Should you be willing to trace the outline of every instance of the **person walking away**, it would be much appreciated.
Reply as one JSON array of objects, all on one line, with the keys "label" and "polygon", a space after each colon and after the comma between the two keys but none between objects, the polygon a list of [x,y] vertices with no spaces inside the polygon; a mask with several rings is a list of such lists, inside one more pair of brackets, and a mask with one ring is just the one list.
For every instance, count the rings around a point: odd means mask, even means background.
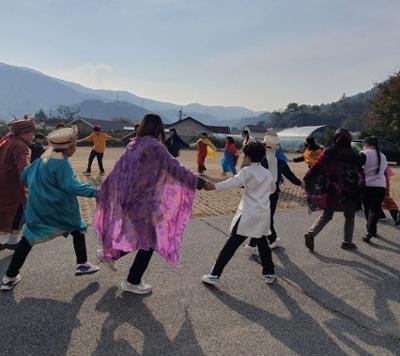
[{"label": "person walking away", "polygon": [[202,281],[207,284],[214,285],[219,283],[223,270],[241,244],[249,237],[253,237],[258,248],[262,264],[262,274],[266,283],[271,285],[275,278],[274,265],[272,259],[272,254],[267,242],[266,236],[270,234],[270,202],[269,198],[276,188],[275,182],[270,171],[261,166],[260,162],[265,156],[265,148],[261,143],[251,142],[246,145],[243,150],[245,165],[234,177],[218,183],[214,184],[209,181],[206,185],[206,190],[211,190],[215,189],[219,191],[236,188],[243,187],[242,194],[242,198],[235,215],[231,223],[231,233],[220,253],[210,273],[202,276]]},{"label": "person walking away", "polygon": [[40,133],[36,133],[32,144],[30,145],[31,153],[31,164],[43,154],[45,150],[44,149],[45,137],[44,135]]},{"label": "person walking away", "polygon": [[342,127],[335,132],[333,145],[327,149],[323,151],[317,163],[312,166],[306,174],[304,178],[307,200],[310,211],[323,210],[322,214],[308,230],[304,237],[306,246],[310,251],[314,251],[314,239],[332,218],[335,211],[342,211],[345,217],[344,232],[344,240],[341,246],[344,249],[352,250],[357,248],[353,240],[355,212],[361,209],[361,197],[363,181],[362,165],[364,161],[363,157],[354,152],[351,147],[351,133]]},{"label": "person walking away", "polygon": [[293,159],[293,162],[300,162],[304,161],[308,166],[310,168],[317,162],[322,152],[322,148],[316,143],[314,137],[307,137],[306,140],[305,145],[304,143],[305,149],[303,155],[299,157]]},{"label": "person walking away", "polygon": [[362,239],[366,242],[370,242],[371,238],[377,236],[377,225],[382,205],[386,192],[386,179],[385,172],[387,168],[387,161],[385,155],[380,152],[377,138],[373,136],[369,136],[364,139],[364,145],[361,154],[365,159],[364,169],[365,177],[365,185],[363,195],[363,201],[364,211],[367,222],[367,235]]},{"label": "person walking away", "polygon": [[97,206],[94,219],[94,228],[98,236],[102,249],[98,251],[98,258],[115,270],[114,262],[123,256],[131,252],[138,251],[126,279],[121,282],[121,286],[124,291],[140,294],[146,294],[152,292],[152,287],[143,282],[142,278],[148,266],[154,251],[161,255],[171,266],[177,266],[179,259],[179,249],[184,230],[190,218],[196,188],[200,189],[204,186],[205,181],[180,164],[178,160],[171,156],[164,145],[165,137],[164,127],[161,118],[154,114],[147,114],[140,123],[137,135],[131,142],[102,185],[97,195]]},{"label": "person walking away", "polygon": [[207,133],[203,132],[198,140],[194,143],[189,146],[192,147],[197,147],[197,157],[198,173],[201,175],[205,175],[207,174],[207,170],[205,166],[205,161],[207,156],[210,155],[216,155],[216,149],[215,147],[209,139]]},{"label": "person walking away", "polygon": [[30,151],[29,146],[32,142],[35,128],[34,120],[25,116],[24,119],[15,119],[9,122],[8,126],[11,131],[0,140],[0,231],[8,234],[8,238],[5,243],[0,246],[2,248],[15,249],[19,240],[19,233],[23,223],[24,207],[26,199],[26,191],[20,180],[20,176],[23,171],[30,163]]},{"label": "person walking away", "polygon": [[88,159],[88,163],[87,168],[83,175],[87,176],[91,174],[91,169],[92,163],[95,157],[97,158],[99,168],[100,172],[99,175],[104,175],[105,173],[103,165],[103,158],[106,147],[106,141],[113,140],[117,142],[121,142],[121,140],[113,137],[105,133],[101,132],[101,125],[95,125],[93,129],[93,133],[86,137],[82,139],[77,141],[77,143],[85,142],[92,142],[93,146]]},{"label": "person walking away", "polygon": [[189,145],[185,143],[177,133],[177,131],[173,128],[171,128],[169,132],[170,132],[170,137],[165,141],[165,145],[172,156],[176,158],[178,157],[181,149],[187,148],[191,147]]},{"label": "person walking away", "polygon": [[[268,242],[271,249],[278,247],[280,243],[280,239],[277,235],[274,225],[274,217],[276,210],[280,192],[280,183],[283,177],[287,178],[292,184],[299,186],[303,186],[302,182],[291,170],[286,162],[277,156],[277,152],[279,149],[280,141],[277,133],[270,131],[264,137],[263,143],[266,148],[266,155],[261,162],[262,166],[270,171],[276,185],[276,188],[270,196],[270,233],[267,237]],[[256,245],[254,239],[251,239],[249,243],[246,247],[253,253],[255,253],[254,249]]]},{"label": "person walking away", "polygon": [[55,130],[48,135],[49,147],[42,156],[31,165],[25,169],[21,176],[21,181],[28,189],[29,193],[25,215],[25,224],[23,230],[23,236],[13,255],[5,276],[2,280],[0,290],[5,291],[11,290],[21,279],[19,272],[32,248],[36,244],[47,241],[56,237],[72,235],[74,248],[77,260],[75,275],[82,275],[97,272],[100,268],[87,261],[87,256],[84,232],[87,227],[81,218],[77,196],[90,197],[95,197],[96,189],[86,184],[82,184],[76,180],[68,158],[72,156],[76,149],[76,140],[77,132],[76,127]]},{"label": "person walking away", "polygon": [[226,176],[229,171],[231,174],[236,175],[237,171],[236,170],[236,166],[238,158],[238,152],[236,148],[235,143],[232,137],[228,136],[226,139],[226,142],[224,152],[224,156],[222,160],[221,161],[221,166],[223,170],[222,176]]}]

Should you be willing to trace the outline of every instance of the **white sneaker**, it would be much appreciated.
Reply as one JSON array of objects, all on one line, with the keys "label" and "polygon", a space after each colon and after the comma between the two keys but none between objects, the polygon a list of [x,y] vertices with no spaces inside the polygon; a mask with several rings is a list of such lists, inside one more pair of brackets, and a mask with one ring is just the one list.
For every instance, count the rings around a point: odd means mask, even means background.
[{"label": "white sneaker", "polygon": [[202,281],[207,284],[212,285],[217,285],[219,282],[219,277],[215,275],[209,274],[207,274],[202,276]]},{"label": "white sneaker", "polygon": [[121,283],[121,287],[124,291],[133,293],[138,294],[147,294],[152,292],[152,288],[151,286],[147,284],[142,282],[138,284],[133,284],[127,281],[127,279],[123,279]]},{"label": "white sneaker", "polygon": [[272,284],[275,280],[275,275],[264,275],[264,277],[266,284]]},{"label": "white sneaker", "polygon": [[280,239],[278,236],[275,241],[273,243],[269,243],[269,245],[270,249],[274,249],[280,246]]},{"label": "white sneaker", "polygon": [[4,276],[2,281],[1,283],[0,290],[3,291],[9,291],[13,289],[15,285],[19,283],[21,279],[21,277],[19,274],[15,277],[10,277]]},{"label": "white sneaker", "polygon": [[117,267],[115,265],[115,261],[110,258],[105,258],[103,249],[98,249],[97,252],[97,262],[99,263],[103,263],[107,268],[113,272],[115,272],[117,271]]},{"label": "white sneaker", "polygon": [[257,255],[258,253],[257,247],[255,245],[254,247],[248,244],[244,246],[244,248],[246,251],[247,252],[251,255]]},{"label": "white sneaker", "polygon": [[82,173],[82,176],[90,176],[91,174],[91,172],[88,172],[86,171]]},{"label": "white sneaker", "polygon": [[9,235],[8,239],[7,240],[4,244],[5,247],[12,250],[15,250],[20,240],[19,236],[17,236]]},{"label": "white sneaker", "polygon": [[91,274],[96,272],[100,270],[100,267],[93,264],[88,261],[89,262],[87,262],[83,264],[78,264],[75,271],[75,275]]}]

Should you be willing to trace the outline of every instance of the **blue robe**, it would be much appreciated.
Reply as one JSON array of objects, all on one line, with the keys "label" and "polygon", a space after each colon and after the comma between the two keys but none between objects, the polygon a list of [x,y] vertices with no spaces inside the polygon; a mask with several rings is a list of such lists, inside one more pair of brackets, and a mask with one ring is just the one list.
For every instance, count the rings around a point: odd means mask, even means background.
[{"label": "blue robe", "polygon": [[228,149],[226,147],[224,151],[224,156],[222,160],[220,162],[224,173],[230,172],[234,174],[234,176],[237,172],[236,169],[236,165],[237,157],[229,153]]},{"label": "blue robe", "polygon": [[74,230],[85,231],[88,226],[81,220],[80,210],[77,196],[90,197],[96,197],[96,189],[89,185],[80,183],[75,177],[70,162],[66,159],[60,159],[50,158],[46,163],[40,158],[25,169],[21,176],[21,181],[28,189],[29,194],[25,214],[25,224],[23,230],[23,234],[31,245],[65,234],[68,234]]}]

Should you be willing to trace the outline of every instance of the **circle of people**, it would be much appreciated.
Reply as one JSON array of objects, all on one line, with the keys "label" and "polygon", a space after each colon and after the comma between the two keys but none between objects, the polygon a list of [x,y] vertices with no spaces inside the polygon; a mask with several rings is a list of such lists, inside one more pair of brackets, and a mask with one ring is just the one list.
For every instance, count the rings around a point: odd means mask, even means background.
[{"label": "circle of people", "polygon": [[[377,224],[382,212],[382,206],[390,212],[397,226],[400,222],[398,207],[391,197],[389,180],[393,173],[385,157],[380,151],[376,137],[365,137],[363,150],[352,146],[351,133],[342,127],[335,132],[332,145],[323,150],[312,137],[307,138],[303,155],[293,161],[305,161],[309,168],[302,181],[289,169],[288,160],[281,148],[278,135],[272,131],[267,132],[262,142],[257,142],[246,130],[241,133],[244,140],[241,150],[237,151],[232,136],[227,139],[221,164],[224,176],[230,172],[233,176],[216,184],[206,179],[205,161],[207,156],[215,154],[215,148],[205,132],[191,147],[197,147],[198,176],[177,161],[180,149],[189,147],[178,135],[175,129],[170,129],[170,137],[166,140],[162,119],[157,114],[146,114],[135,132],[134,136],[99,189],[77,181],[69,160],[76,151],[77,143],[87,141],[94,143],[84,175],[89,175],[94,157],[99,161],[100,174],[104,174],[102,160],[107,141],[116,139],[101,132],[101,127],[96,126],[92,135],[77,141],[77,128],[60,125],[47,136],[48,148],[43,150],[44,135],[37,134],[34,141],[35,124],[32,118],[15,119],[8,123],[10,132],[0,139],[0,186],[8,188],[0,190],[0,231],[8,234],[8,240],[0,247],[15,250],[0,287],[2,291],[10,291],[21,279],[20,270],[33,246],[60,236],[72,236],[76,259],[75,276],[98,272],[100,267],[88,261],[85,240],[86,224],[81,218],[78,197],[95,198],[97,203],[93,219],[93,227],[100,245],[97,255],[98,261],[115,272],[117,260],[132,252],[137,252],[127,277],[122,280],[121,287],[124,291],[140,294],[150,293],[153,288],[142,279],[155,250],[172,266],[178,266],[181,240],[192,211],[196,190],[218,191],[241,188],[242,198],[230,225],[230,235],[218,256],[210,273],[202,276],[203,283],[214,285],[219,283],[223,270],[239,247],[249,238],[246,248],[252,253],[259,253],[262,266],[261,275],[267,285],[273,283],[276,277],[271,250],[279,245],[280,240],[273,224],[283,177],[295,185],[303,187],[310,211],[322,210],[322,214],[304,234],[305,246],[313,252],[316,237],[337,211],[343,212],[345,217],[342,248],[350,251],[357,248],[353,240],[355,213],[363,207],[367,224],[365,242],[377,237]],[[244,155],[239,172],[236,167],[240,152]],[[22,228],[22,238],[17,237]]]}]

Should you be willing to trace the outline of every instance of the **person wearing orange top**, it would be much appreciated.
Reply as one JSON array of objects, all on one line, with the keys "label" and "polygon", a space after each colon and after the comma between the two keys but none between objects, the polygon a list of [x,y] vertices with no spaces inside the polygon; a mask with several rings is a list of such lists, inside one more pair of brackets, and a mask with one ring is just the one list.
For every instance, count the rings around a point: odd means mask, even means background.
[{"label": "person wearing orange top", "polygon": [[293,162],[298,162],[305,161],[305,162],[308,166],[310,168],[316,163],[317,163],[322,152],[322,148],[316,143],[314,138],[309,136],[306,140],[305,145],[304,144],[305,148],[303,155],[303,156],[296,158],[293,159]]},{"label": "person wearing orange top", "polygon": [[194,143],[189,146],[193,147],[197,147],[198,152],[197,153],[197,157],[198,173],[201,175],[205,175],[207,174],[207,170],[205,166],[205,161],[208,154],[213,155],[217,154],[216,153],[216,149],[215,147],[209,139],[207,133],[203,132],[198,140]]},{"label": "person wearing orange top", "polygon": [[117,142],[121,142],[121,139],[114,138],[106,133],[101,132],[101,125],[94,125],[94,132],[88,136],[76,142],[80,143],[85,141],[88,142],[92,142],[93,146],[88,159],[88,165],[86,170],[82,175],[91,175],[91,170],[92,162],[96,156],[98,163],[100,171],[100,175],[104,175],[105,173],[102,161],[104,153],[106,146],[106,141],[113,140]]}]

